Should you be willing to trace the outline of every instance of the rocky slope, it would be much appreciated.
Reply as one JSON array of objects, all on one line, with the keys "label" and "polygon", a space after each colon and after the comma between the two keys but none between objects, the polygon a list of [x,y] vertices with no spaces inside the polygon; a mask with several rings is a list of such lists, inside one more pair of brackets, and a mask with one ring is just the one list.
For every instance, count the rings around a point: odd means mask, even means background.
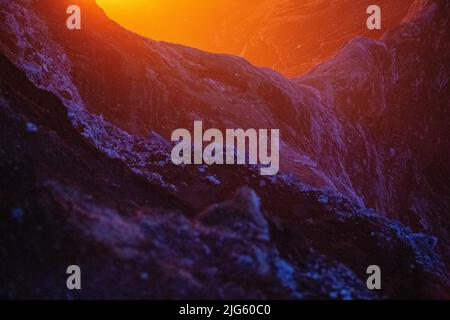
[{"label": "rocky slope", "polygon": [[[283,0],[276,1],[266,0],[254,4],[251,13],[245,12],[232,19],[223,19],[221,25],[211,46],[213,50],[221,52],[232,52],[242,56],[257,65],[270,67],[288,76],[299,76],[318,64],[331,57],[349,41],[357,36],[363,36],[378,40],[385,31],[398,25],[405,16],[413,0],[389,1],[391,0],[371,1],[366,0],[348,1],[311,0],[307,1]],[[382,30],[369,31],[366,26],[367,15],[366,11],[369,6],[374,4],[379,5],[382,11]],[[228,41],[220,41],[224,39],[232,39]]]},{"label": "rocky slope", "polygon": [[[82,1],[83,30],[70,33],[64,26],[67,1],[2,1],[0,50],[3,54],[1,86],[2,138],[2,251],[2,285],[0,294],[9,297],[65,297],[63,266],[77,262],[86,267],[86,286],[79,297],[122,297],[323,298],[448,297],[449,220],[448,123],[448,30],[449,5],[444,1],[416,2],[404,24],[385,35],[381,42],[357,37],[333,58],[302,77],[290,80],[267,69],[260,69],[237,57],[211,54],[176,45],[151,41],[126,31],[106,17],[93,1]],[[282,132],[282,174],[272,178],[260,177],[256,168],[174,167],[169,160],[170,146],[166,140],[174,128],[191,126],[193,119],[203,119],[209,127],[280,128]],[[365,267],[375,263],[383,267],[386,286],[381,294],[365,290]],[[388,219],[384,215],[398,219],[418,233]],[[26,261],[36,262],[32,271]]]},{"label": "rocky slope", "polygon": [[[400,24],[413,0],[400,0],[396,1],[386,0],[373,1],[369,0],[338,1],[322,0],[248,0],[244,1],[234,0],[199,0],[192,2],[181,0],[173,0],[155,6],[145,2],[138,3],[124,13],[123,7],[112,5],[105,7],[108,15],[141,34],[153,39],[164,40],[176,43],[180,43],[207,51],[231,54],[244,57],[255,65],[269,67],[288,76],[299,76],[330,57],[356,36],[363,36],[379,40],[385,31]],[[369,5],[379,5],[382,11],[382,30],[369,31],[366,26],[367,15],[366,11]]]}]

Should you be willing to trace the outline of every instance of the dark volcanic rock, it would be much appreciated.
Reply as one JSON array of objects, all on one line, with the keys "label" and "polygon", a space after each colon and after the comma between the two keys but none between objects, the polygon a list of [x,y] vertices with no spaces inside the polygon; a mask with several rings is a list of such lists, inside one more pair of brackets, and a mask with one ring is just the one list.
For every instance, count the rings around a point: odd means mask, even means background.
[{"label": "dark volcanic rock", "polygon": [[245,186],[237,192],[233,200],[225,202],[221,204],[216,204],[206,210],[200,214],[199,219],[203,224],[211,226],[217,226],[221,229],[228,229],[229,231],[241,234],[247,237],[264,240],[269,240],[269,226],[261,211],[260,204],[260,200],[254,191]]},{"label": "dark volcanic rock", "polygon": [[[1,89],[0,94],[1,154],[0,295],[9,298],[329,298],[449,298],[449,237],[448,104],[449,4],[445,1],[416,2],[404,24],[388,33],[382,41],[356,38],[331,60],[320,65],[303,77],[291,80],[232,56],[215,55],[180,46],[152,41],[128,32],[106,18],[93,1],[82,1],[84,29],[70,33],[64,26],[66,1],[18,1],[3,1],[0,10]],[[282,133],[282,173],[274,177],[261,177],[254,167],[175,167],[170,161],[169,133],[177,127],[189,127],[198,118],[212,127],[280,128]],[[83,266],[83,290],[73,295],[65,291],[65,269],[70,263]],[[383,269],[383,291],[373,293],[365,289],[366,268],[375,263]],[[412,227],[414,231],[388,218],[393,217]]]},{"label": "dark volcanic rock", "polygon": [[[145,10],[146,5],[138,5],[133,9],[136,21],[149,20],[146,24],[133,23],[133,28],[138,32],[151,38],[155,38],[183,44],[208,51],[231,54],[244,57],[255,65],[269,67],[288,76],[299,76],[330,57],[356,36],[362,36],[377,40],[381,38],[384,32],[400,24],[414,0],[341,0],[337,1],[323,0],[220,0],[187,2],[174,0],[160,5],[153,10]],[[366,12],[368,7],[375,4],[380,6],[382,14],[382,30],[367,30],[366,21],[369,16]]]}]

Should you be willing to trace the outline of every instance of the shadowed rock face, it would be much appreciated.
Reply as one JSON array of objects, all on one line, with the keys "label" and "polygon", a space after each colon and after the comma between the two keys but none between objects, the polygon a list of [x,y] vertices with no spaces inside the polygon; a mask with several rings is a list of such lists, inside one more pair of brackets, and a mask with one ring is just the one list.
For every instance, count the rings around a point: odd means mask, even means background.
[{"label": "shadowed rock face", "polygon": [[[156,42],[132,34],[107,19],[92,1],[82,1],[84,29],[71,33],[64,28],[66,1],[2,1],[1,16],[1,154],[2,214],[0,258],[2,262],[0,295],[8,297],[65,297],[65,267],[75,262],[83,266],[85,290],[74,298],[187,298],[449,298],[448,259],[448,125],[448,30],[449,5],[444,1],[416,3],[404,25],[390,31],[381,42],[360,38],[353,40],[331,60],[320,65],[305,76],[291,80],[232,56],[215,55],[176,45]],[[166,139],[174,128],[190,126],[195,118],[217,128],[281,128],[283,174],[270,178],[260,176],[256,167],[174,167],[170,162],[170,145]],[[365,290],[366,267],[376,262],[382,267],[385,286],[382,295]],[[412,227],[417,233],[365,207],[371,207]]]}]

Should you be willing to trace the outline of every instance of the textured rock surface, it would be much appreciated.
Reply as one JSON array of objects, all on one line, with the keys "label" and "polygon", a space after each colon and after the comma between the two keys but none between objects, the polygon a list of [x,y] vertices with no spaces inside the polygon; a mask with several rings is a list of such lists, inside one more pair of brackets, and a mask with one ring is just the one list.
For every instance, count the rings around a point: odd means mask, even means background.
[{"label": "textured rock surface", "polygon": [[[106,12],[121,23],[135,31],[150,38],[183,44],[208,51],[238,55],[259,66],[269,67],[288,76],[299,76],[321,62],[331,57],[349,41],[357,36],[366,36],[376,40],[387,30],[398,25],[405,16],[413,0],[380,0],[376,1],[366,0],[341,1],[319,0],[220,0],[187,2],[183,0],[173,0],[157,6],[145,2],[137,4],[125,14],[114,5],[108,6],[104,0]],[[379,5],[382,11],[382,30],[367,30],[366,21],[369,16],[366,12],[369,5]],[[130,11],[132,9],[133,19],[130,19]]]},{"label": "textured rock surface", "polygon": [[[267,0],[253,4],[253,9],[250,14],[244,11],[241,16],[222,22],[222,27],[218,32],[212,46],[214,50],[239,54],[258,65],[270,67],[288,76],[298,76],[309,70],[316,65],[331,57],[349,41],[357,36],[364,36],[379,40],[384,31],[396,26],[400,23],[405,16],[413,0],[406,0],[392,1],[388,0],[374,1],[363,0],[349,1],[310,0],[306,1],[286,0],[273,1]],[[366,11],[369,5],[378,4],[382,10],[382,31],[369,31],[366,26],[367,15]],[[220,41],[223,37],[233,41]]]},{"label": "textured rock surface", "polygon": [[[449,116],[449,33],[448,29],[449,5],[446,1],[416,2],[404,24],[386,34],[382,41],[356,38],[336,55],[303,77],[290,80],[272,71],[256,68],[240,58],[206,53],[185,47],[148,40],[126,31],[108,19],[93,1],[83,1],[83,30],[69,33],[64,27],[66,1],[18,1],[1,1],[0,17],[1,85],[1,197],[0,296],[71,298],[64,290],[66,265],[76,263],[82,264],[86,286],[79,297],[208,298],[418,298],[449,297],[448,261],[449,257]],[[175,167],[169,163],[170,144],[165,140],[173,128],[188,127],[194,119],[202,119],[211,127],[247,127],[280,128],[282,132],[282,174],[272,178],[260,177],[256,167]],[[366,267],[375,263],[382,266],[385,284],[382,294],[365,290]]]}]

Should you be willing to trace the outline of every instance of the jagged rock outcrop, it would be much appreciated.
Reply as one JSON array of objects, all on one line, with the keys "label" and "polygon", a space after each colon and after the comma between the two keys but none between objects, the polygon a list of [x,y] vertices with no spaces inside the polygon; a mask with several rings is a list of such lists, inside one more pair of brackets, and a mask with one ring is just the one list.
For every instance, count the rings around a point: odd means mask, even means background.
[{"label": "jagged rock outcrop", "polygon": [[[1,185],[2,207],[0,295],[8,297],[65,297],[64,265],[80,263],[87,277],[85,290],[73,298],[119,298],[123,297],[166,298],[448,298],[449,221],[448,122],[449,34],[448,30],[449,4],[445,1],[416,2],[404,24],[390,31],[381,41],[355,38],[333,58],[301,77],[290,80],[270,70],[256,68],[241,58],[211,54],[177,45],[155,42],[126,31],[108,19],[93,1],[81,1],[84,23],[82,31],[70,32],[64,27],[66,1],[17,1],[1,1],[0,13],[1,91]],[[176,167],[170,163],[169,133],[177,127],[188,127],[194,119],[203,119],[210,127],[242,127],[281,128],[283,144],[281,150],[282,173],[274,178],[261,177],[254,167]],[[379,294],[365,290],[366,266],[376,263],[384,270],[385,289]],[[412,227],[414,231],[387,218],[395,218]]]},{"label": "jagged rock outcrop", "polygon": [[199,219],[204,225],[217,226],[221,229],[228,229],[232,232],[235,232],[244,237],[249,237],[264,240],[269,240],[269,226],[260,208],[260,200],[255,191],[247,187],[244,187],[238,190],[233,200],[225,202],[221,204],[215,204],[200,214]]}]

